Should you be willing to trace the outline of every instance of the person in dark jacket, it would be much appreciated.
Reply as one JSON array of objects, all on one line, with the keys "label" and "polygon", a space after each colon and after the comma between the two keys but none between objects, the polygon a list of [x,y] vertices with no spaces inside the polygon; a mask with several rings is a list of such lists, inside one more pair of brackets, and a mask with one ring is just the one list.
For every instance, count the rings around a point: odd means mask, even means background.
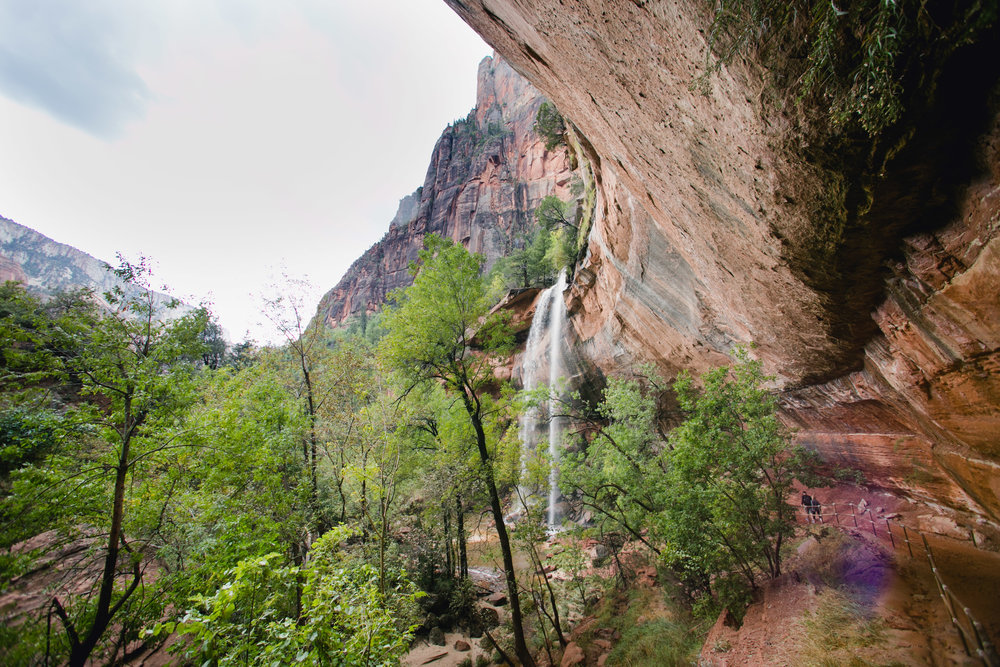
[{"label": "person in dark jacket", "polygon": [[805,516],[807,522],[811,523],[813,522],[812,505],[813,501],[812,497],[803,491],[801,499],[801,503],[804,508]]}]

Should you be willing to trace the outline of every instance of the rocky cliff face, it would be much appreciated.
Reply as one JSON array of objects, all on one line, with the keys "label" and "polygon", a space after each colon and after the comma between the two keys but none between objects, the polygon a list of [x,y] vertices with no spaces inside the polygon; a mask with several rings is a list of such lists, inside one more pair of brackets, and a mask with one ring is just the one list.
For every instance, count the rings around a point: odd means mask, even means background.
[{"label": "rocky cliff face", "polygon": [[[107,263],[73,247],[53,240],[34,230],[0,216],[0,281],[18,281],[35,294],[48,295],[58,291],[85,288],[93,290],[98,297],[122,282],[109,269]],[[157,305],[163,306],[172,298],[164,294],[153,292]],[[171,314],[182,315],[191,310],[186,304]],[[131,294],[136,295],[139,291],[133,290]]]},{"label": "rocky cliff face", "polygon": [[400,202],[399,209],[385,236],[354,263],[340,283],[324,296],[317,311],[326,323],[336,327],[357,314],[375,312],[391,290],[411,284],[408,267],[423,246],[423,237],[430,232],[449,238],[486,257],[488,265],[511,250],[513,239],[534,224],[533,211],[544,197],[554,195],[568,201],[573,174],[565,150],[547,151],[532,127],[543,96],[500,58],[485,58],[479,68],[476,106],[466,119],[447,127],[435,146],[423,186]]},{"label": "rocky cliff face", "polygon": [[692,89],[691,83],[704,69],[708,21],[704,4],[693,0],[580,0],[446,0],[468,23],[548,97],[581,132],[598,182],[598,204],[587,257],[570,294],[572,321],[582,349],[609,373],[641,359],[655,360],[668,375],[683,367],[699,369],[724,360],[735,344],[753,342],[784,395],[784,418],[798,429],[798,439],[834,463],[860,469],[870,483],[1000,523],[1000,256],[1000,135],[995,106],[998,54],[996,42],[957,52],[937,85],[904,118],[905,131],[874,147],[863,137],[842,138],[840,144],[810,133],[790,99],[754,61],[736,61],[711,78],[707,95]]}]

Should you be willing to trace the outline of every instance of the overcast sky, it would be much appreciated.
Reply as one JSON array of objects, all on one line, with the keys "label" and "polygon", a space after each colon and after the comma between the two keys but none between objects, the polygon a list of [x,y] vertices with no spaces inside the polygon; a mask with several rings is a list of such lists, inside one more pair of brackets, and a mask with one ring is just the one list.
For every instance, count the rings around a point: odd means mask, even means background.
[{"label": "overcast sky", "polygon": [[157,282],[194,301],[210,300],[221,323],[238,340],[248,328],[259,341],[271,336],[257,326],[259,297],[284,269],[315,284],[314,301],[337,282],[352,262],[386,231],[400,198],[422,184],[434,142],[448,123],[467,114],[474,104],[477,65],[491,50],[440,0],[0,0],[0,214],[109,262],[119,250],[132,260],[142,254],[155,260]]}]

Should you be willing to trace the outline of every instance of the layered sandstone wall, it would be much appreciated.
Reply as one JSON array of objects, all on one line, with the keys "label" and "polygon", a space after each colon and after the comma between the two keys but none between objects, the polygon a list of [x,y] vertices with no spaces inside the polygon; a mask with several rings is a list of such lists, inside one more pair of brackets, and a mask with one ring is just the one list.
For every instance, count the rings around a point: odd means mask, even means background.
[{"label": "layered sandstone wall", "polygon": [[416,259],[425,235],[432,232],[453,240],[486,257],[488,266],[511,251],[513,240],[534,224],[534,210],[544,197],[554,195],[569,201],[573,171],[565,150],[548,151],[532,127],[543,96],[501,58],[486,58],[479,67],[476,106],[467,119],[448,126],[435,146],[423,186],[401,201],[399,210],[385,236],[352,265],[339,284],[324,296],[317,312],[329,326],[339,326],[352,316],[377,311],[391,290],[411,284],[408,265]]},{"label": "layered sandstone wall", "polygon": [[862,136],[817,143],[800,121],[799,110],[757,62],[739,60],[710,78],[707,95],[690,85],[705,70],[707,6],[694,0],[445,0],[452,8],[548,97],[581,132],[598,184],[598,204],[587,256],[569,296],[573,325],[583,348],[606,372],[616,372],[638,360],[655,360],[667,375],[683,367],[701,369],[724,360],[735,344],[753,342],[784,395],[784,418],[799,430],[797,437],[835,464],[858,468],[871,483],[1000,522],[1000,385],[997,230],[1000,199],[995,96],[997,73],[996,43],[956,53],[933,94],[913,107],[898,134],[876,146]]}]

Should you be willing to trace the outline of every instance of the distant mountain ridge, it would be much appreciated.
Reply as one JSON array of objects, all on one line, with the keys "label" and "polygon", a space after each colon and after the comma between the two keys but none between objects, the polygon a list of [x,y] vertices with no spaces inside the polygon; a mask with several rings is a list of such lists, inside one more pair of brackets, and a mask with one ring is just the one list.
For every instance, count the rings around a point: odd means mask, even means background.
[{"label": "distant mountain ridge", "polygon": [[[96,294],[101,295],[122,283],[109,268],[108,263],[71,246],[54,240],[26,226],[0,216],[0,281],[17,281],[36,294],[49,295],[59,291],[83,288],[93,289]],[[173,297],[154,291],[154,297],[157,305],[162,306]],[[182,313],[191,309],[183,304],[177,312]]]}]

